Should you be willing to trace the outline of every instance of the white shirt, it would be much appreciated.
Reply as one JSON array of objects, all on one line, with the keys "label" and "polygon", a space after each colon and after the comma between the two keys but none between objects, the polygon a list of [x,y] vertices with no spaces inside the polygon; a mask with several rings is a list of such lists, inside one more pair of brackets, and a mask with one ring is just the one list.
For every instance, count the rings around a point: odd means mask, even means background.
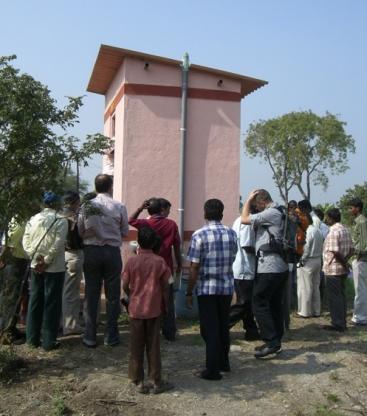
[{"label": "white shirt", "polygon": [[117,201],[113,200],[111,196],[106,193],[99,193],[96,197],[82,206],[78,220],[78,231],[85,245],[91,245],[102,246],[107,245],[116,247],[120,247],[122,243],[122,238],[128,234],[129,229],[127,212],[125,205]]},{"label": "white shirt", "polygon": [[237,218],[232,227],[232,229],[236,232],[237,236],[237,244],[238,248],[236,256],[232,266],[233,270],[234,278],[238,280],[253,280],[255,276],[255,262],[256,260],[255,253],[252,254],[247,252],[243,247],[251,247],[255,248],[255,236],[254,231],[251,225],[241,224],[241,217]]},{"label": "white shirt", "polygon": [[45,271],[51,273],[56,273],[65,271],[65,246],[68,229],[68,223],[66,219],[58,215],[56,211],[50,208],[45,208],[39,213],[31,218],[27,223],[22,241],[24,249],[32,260],[31,267],[35,267],[37,263],[37,258],[39,255],[44,257],[44,260],[48,265]]},{"label": "white shirt", "polygon": [[304,251],[302,256],[302,260],[306,260],[309,258],[319,258],[321,259],[323,251],[323,237],[321,232],[319,228],[312,224],[310,224],[306,231],[306,242],[304,247]]},{"label": "white shirt", "polygon": [[324,241],[325,240],[329,232],[329,228],[325,223],[321,221],[320,223],[320,227],[319,228],[323,236]]}]

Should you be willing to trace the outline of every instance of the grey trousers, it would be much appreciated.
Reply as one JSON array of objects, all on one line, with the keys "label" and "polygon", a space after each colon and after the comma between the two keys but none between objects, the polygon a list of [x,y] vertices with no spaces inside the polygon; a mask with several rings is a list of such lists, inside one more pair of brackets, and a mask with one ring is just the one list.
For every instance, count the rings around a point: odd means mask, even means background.
[{"label": "grey trousers", "polygon": [[342,275],[335,276],[327,275],[325,276],[326,284],[326,290],[329,303],[329,307],[331,319],[331,324],[336,327],[343,329],[347,328],[346,327],[346,323],[347,303],[345,290],[346,278],[346,274]]},{"label": "grey trousers", "polygon": [[79,324],[80,300],[80,286],[83,273],[83,269],[84,255],[82,250],[74,250],[72,251],[66,251],[65,254],[66,270],[63,290],[62,311],[63,331],[64,335],[79,332],[81,328]]},{"label": "grey trousers", "polygon": [[304,266],[299,268],[297,272],[297,286],[298,308],[298,314],[305,317],[315,316],[319,316],[321,312],[320,289],[320,280],[321,258],[309,258],[304,262]]},{"label": "grey trousers", "polygon": [[367,261],[362,261],[354,260],[352,263],[353,275],[355,292],[354,307],[352,321],[356,323],[363,324],[367,324]]},{"label": "grey trousers", "polygon": [[85,309],[86,313],[85,320],[85,331],[83,339],[84,343],[93,346],[97,343],[96,335],[97,331],[97,311],[103,283],[106,299],[106,311],[107,319],[104,337],[105,344],[111,345],[119,342],[118,319],[120,312],[120,276],[122,268],[122,264],[121,255],[119,247],[107,246],[86,246],[84,249],[84,265],[85,289]]}]

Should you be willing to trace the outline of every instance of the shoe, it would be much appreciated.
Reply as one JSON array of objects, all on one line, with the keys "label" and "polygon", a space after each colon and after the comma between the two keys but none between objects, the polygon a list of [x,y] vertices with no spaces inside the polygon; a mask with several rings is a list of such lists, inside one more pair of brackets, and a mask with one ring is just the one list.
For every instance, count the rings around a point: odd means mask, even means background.
[{"label": "shoe", "polygon": [[216,374],[211,374],[207,369],[196,374],[196,376],[202,379],[209,380],[220,380],[222,379],[222,375],[220,373]]},{"label": "shoe", "polygon": [[268,346],[265,346],[263,349],[256,351],[254,355],[256,359],[257,358],[264,358],[267,356],[275,354],[279,354],[282,350],[281,351],[281,346],[272,347]]},{"label": "shoe", "polygon": [[220,372],[231,372],[231,369],[229,364],[224,366],[223,365],[220,369]]},{"label": "shoe", "polygon": [[143,383],[139,383],[136,387],[136,391],[141,394],[148,394],[149,392],[149,387],[147,386]]},{"label": "shoe", "polygon": [[107,346],[111,347],[115,347],[119,345],[120,345],[120,341],[118,340],[115,341],[111,343],[107,343],[109,342],[104,341],[104,345]]},{"label": "shoe", "polygon": [[344,332],[346,331],[346,328],[344,328],[332,325],[324,325],[323,327],[322,325],[322,329],[329,331]]},{"label": "shoe", "polygon": [[42,348],[46,351],[50,351],[58,349],[61,347],[61,343],[56,341],[57,342],[55,342],[48,346],[43,346]]},{"label": "shoe", "polygon": [[264,343],[265,344],[261,344],[260,346],[255,347],[255,351],[259,351],[263,349],[268,345]]},{"label": "shoe", "polygon": [[25,337],[14,339],[13,338],[12,345],[22,345],[26,343],[26,337],[24,336]]},{"label": "shoe", "polygon": [[245,341],[253,341],[260,340],[262,339],[259,333],[250,333],[246,332],[244,337]]},{"label": "shoe", "polygon": [[79,335],[83,334],[84,330],[81,328],[74,328],[76,329],[65,330],[64,328],[63,332],[63,336]]},{"label": "shoe", "polygon": [[360,322],[351,320],[350,323],[351,325],[356,326],[367,326],[367,322]]},{"label": "shoe", "polygon": [[295,318],[302,319],[307,319],[311,317],[309,316],[304,316],[300,314],[299,315],[298,313],[294,315]]},{"label": "shoe", "polygon": [[87,348],[93,349],[97,347],[97,344],[90,344],[84,340],[82,340],[83,347],[84,345]]},{"label": "shoe", "polygon": [[40,344],[36,344],[28,342],[26,342],[27,346],[31,349],[36,349],[40,347]]},{"label": "shoe", "polygon": [[174,336],[167,336],[163,334],[165,340],[170,342],[174,342],[176,341],[176,337]]},{"label": "shoe", "polygon": [[165,381],[166,382],[161,382],[160,384],[156,385],[153,386],[152,393],[155,394],[160,394],[167,391],[172,390],[174,387],[174,385],[170,383]]}]

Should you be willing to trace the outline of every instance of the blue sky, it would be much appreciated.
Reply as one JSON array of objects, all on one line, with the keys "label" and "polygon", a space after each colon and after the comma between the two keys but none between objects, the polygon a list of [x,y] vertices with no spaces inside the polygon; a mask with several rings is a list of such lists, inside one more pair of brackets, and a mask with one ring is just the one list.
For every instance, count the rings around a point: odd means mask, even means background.
[{"label": "blue sky", "polygon": [[[367,180],[366,168],[367,100],[367,0],[260,0],[256,1],[242,0],[225,1],[209,0],[166,1],[162,0],[133,2],[111,0],[107,2],[78,0],[54,2],[41,0],[11,1],[0,0],[1,14],[0,37],[0,55],[16,54],[18,58],[15,65],[47,85],[61,106],[65,101],[64,96],[86,95],[80,117],[80,125],[72,133],[80,137],[102,130],[104,100],[102,96],[86,93],[86,88],[99,47],[102,43],[178,59],[187,51],[193,63],[210,66],[267,80],[269,85],[247,97],[242,104],[242,143],[250,122],[275,117],[290,111],[310,110],[322,115],[327,111],[338,114],[347,124],[346,131],[356,139],[357,152],[349,158],[351,169],[344,175],[331,178],[329,189],[325,192],[318,188],[312,190],[312,203],[336,202],[347,188]],[[269,168],[257,160],[250,160],[242,153],[241,174],[241,194],[246,195],[253,187],[266,187],[279,199]],[[100,169],[100,159],[95,157],[82,175],[90,181]],[[295,190],[291,198],[300,199],[299,195]]]}]

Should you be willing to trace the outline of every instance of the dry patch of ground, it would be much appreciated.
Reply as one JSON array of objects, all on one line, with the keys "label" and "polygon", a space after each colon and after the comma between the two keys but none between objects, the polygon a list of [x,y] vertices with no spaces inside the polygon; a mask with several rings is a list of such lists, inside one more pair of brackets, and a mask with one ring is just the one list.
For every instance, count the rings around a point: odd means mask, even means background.
[{"label": "dry patch of ground", "polygon": [[85,349],[81,344],[79,337],[62,338],[63,349],[48,353],[23,346],[15,347],[16,354],[26,361],[26,365],[14,370],[13,381],[0,387],[0,416],[80,415],[91,416],[119,415],[130,416],[183,416],[250,415],[273,416],[282,415],[305,416],[367,415],[367,327],[351,327],[345,334],[331,333],[319,329],[322,324],[329,323],[326,315],[319,319],[292,319],[291,329],[285,336],[282,354],[270,360],[257,360],[253,358],[253,348],[260,343],[244,342],[240,326],[235,327],[232,333],[231,363],[232,372],[224,375],[223,380],[218,382],[206,381],[196,378],[191,371],[202,366],[204,358],[204,346],[200,337],[197,322],[179,321],[180,334],[177,343],[162,342],[162,356],[164,376],[175,385],[175,390],[159,395],[140,395],[130,387],[127,376],[128,354],[128,328],[125,320],[121,321],[121,345],[115,348],[100,346],[94,350]]}]

